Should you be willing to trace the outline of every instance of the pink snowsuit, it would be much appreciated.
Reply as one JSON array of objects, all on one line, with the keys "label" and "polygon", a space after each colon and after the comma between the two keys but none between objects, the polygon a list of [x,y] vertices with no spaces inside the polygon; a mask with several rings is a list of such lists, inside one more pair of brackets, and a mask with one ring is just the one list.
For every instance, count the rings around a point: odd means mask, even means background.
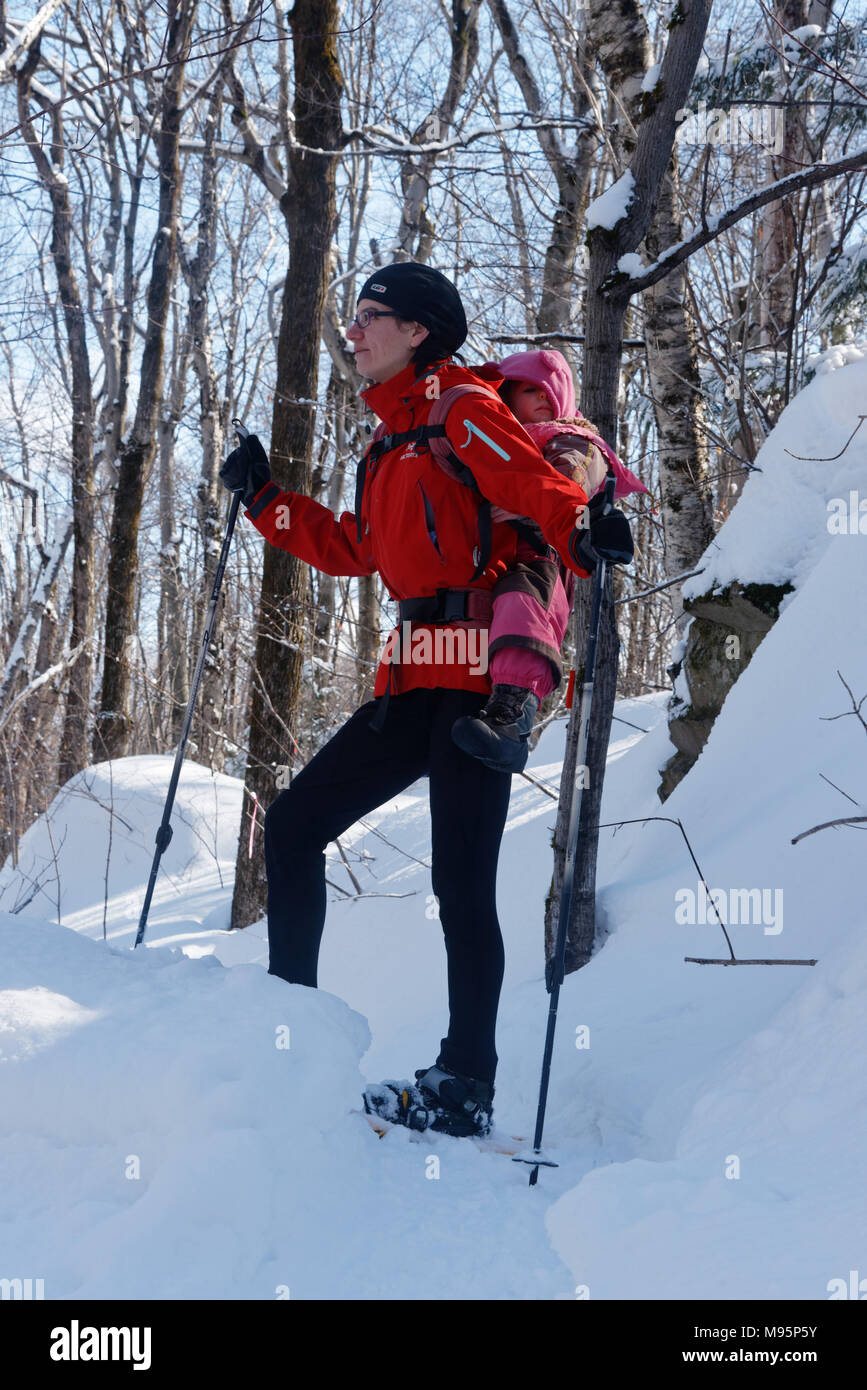
[{"label": "pink snowsuit", "polygon": [[[493,684],[510,684],[528,689],[542,699],[560,684],[562,677],[560,650],[571,610],[575,578],[559,561],[556,551],[546,546],[538,528],[527,518],[528,539],[519,546],[518,561],[492,590],[493,614],[489,635],[490,674]],[[497,365],[497,372],[508,381],[530,381],[545,390],[555,415],[553,421],[522,425],[547,460],[560,471],[582,483],[584,470],[594,446],[609,460],[617,477],[615,497],[647,489],[590,427],[577,410],[571,371],[563,355],[549,349],[512,354]]]}]

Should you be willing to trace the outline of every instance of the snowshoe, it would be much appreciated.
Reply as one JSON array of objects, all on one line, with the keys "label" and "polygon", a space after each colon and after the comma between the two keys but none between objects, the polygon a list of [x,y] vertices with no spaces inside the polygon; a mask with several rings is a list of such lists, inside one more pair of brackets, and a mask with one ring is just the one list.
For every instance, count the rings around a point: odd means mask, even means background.
[{"label": "snowshoe", "polygon": [[486,705],[477,715],[458,717],[452,728],[452,737],[457,746],[493,770],[517,773],[523,770],[527,760],[529,748],[528,741],[540,703],[537,696],[523,687],[506,684],[495,684]]},{"label": "snowshoe", "polygon": [[412,1130],[422,1131],[428,1128],[435,1116],[426,1104],[420,1090],[408,1080],[386,1080],[379,1085],[368,1085],[363,1092],[364,1107],[367,1114],[378,1117],[388,1124],[400,1124]]},{"label": "snowshoe", "polygon": [[416,1070],[416,1084],[406,1080],[386,1080],[380,1085],[367,1086],[363,1095],[366,1114],[377,1116],[389,1124],[399,1124],[416,1131],[430,1130],[458,1137],[483,1137],[491,1132],[494,1086],[452,1073],[438,1066]]}]

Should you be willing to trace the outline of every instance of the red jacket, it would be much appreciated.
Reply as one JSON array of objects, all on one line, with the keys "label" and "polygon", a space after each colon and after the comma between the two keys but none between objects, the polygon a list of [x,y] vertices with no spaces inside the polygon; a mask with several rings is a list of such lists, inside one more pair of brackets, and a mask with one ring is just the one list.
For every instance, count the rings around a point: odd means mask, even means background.
[{"label": "red jacket", "polygon": [[[472,588],[489,591],[515,563],[521,540],[507,523],[494,523],[490,560],[484,572],[470,585],[475,566],[472,553],[479,544],[477,495],[447,475],[426,447],[411,443],[384,454],[368,467],[362,506],[362,541],[358,543],[356,515],[343,511],[338,521],[327,507],[301,494],[283,491],[271,482],[260,490],[246,514],[267,540],[324,572],[336,576],[359,576],[379,571],[392,600],[433,594],[440,588]],[[511,512],[532,516],[569,570],[586,577],[569,554],[568,540],[587,499],[585,492],[548,463],[500,399],[470,395],[456,402],[446,421],[447,436],[457,457],[468,465],[483,497]],[[429,374],[418,378],[413,364],[394,377],[363,392],[361,397],[394,435],[425,424],[431,407]],[[392,693],[442,686],[489,693],[490,677],[453,660],[446,662],[391,662]],[[450,361],[437,368],[440,391],[462,383],[492,385]],[[390,663],[383,661],[377,673],[374,695],[385,693]],[[413,623],[413,633],[428,625]]]}]

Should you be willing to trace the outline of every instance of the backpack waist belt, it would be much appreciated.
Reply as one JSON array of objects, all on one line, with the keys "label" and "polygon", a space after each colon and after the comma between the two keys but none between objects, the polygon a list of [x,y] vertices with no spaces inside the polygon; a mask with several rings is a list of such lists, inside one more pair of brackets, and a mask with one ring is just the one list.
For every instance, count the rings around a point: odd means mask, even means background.
[{"label": "backpack waist belt", "polygon": [[424,623],[478,622],[488,624],[493,616],[493,605],[490,591],[463,589],[440,589],[433,595],[408,598],[399,600],[400,623],[406,621]]}]

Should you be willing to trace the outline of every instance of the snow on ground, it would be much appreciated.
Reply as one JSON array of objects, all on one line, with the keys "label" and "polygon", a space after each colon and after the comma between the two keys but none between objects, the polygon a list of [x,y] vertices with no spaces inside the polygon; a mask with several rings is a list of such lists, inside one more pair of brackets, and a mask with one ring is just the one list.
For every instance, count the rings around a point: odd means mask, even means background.
[{"label": "snow on ground", "polygon": [[[597,1017],[601,1032],[582,1077],[585,1106],[632,1127],[618,1162],[597,1165],[547,1215],[554,1246],[599,1297],[823,1298],[829,1281],[865,1264],[863,1174],[867,1167],[867,1075],[862,1066],[867,998],[867,948],[858,828],[829,829],[792,845],[792,838],[819,822],[864,811],[867,740],[855,718],[831,719],[850,703],[836,673],[838,666],[859,695],[867,690],[867,622],[858,595],[863,585],[863,554],[840,537],[781,616],[730,695],[699,762],[662,809],[683,821],[710,887],[723,889],[730,904],[737,889],[771,889],[777,911],[728,929],[738,957],[819,958],[817,967],[719,967],[682,964],[682,955],[727,956],[720,927],[675,924],[675,893],[697,886],[697,875],[677,844],[678,830],[662,823],[624,829],[619,870],[601,900],[615,933],[569,988],[573,1017]],[[576,1113],[561,1065],[552,1115]],[[853,808],[829,781],[863,803]]]},{"label": "snow on ground", "polygon": [[[445,1296],[550,1299],[568,1289],[568,1277],[551,1251],[538,1213],[526,1200],[508,1158],[465,1149],[455,1141],[415,1144],[402,1132],[381,1142],[351,1109],[359,1103],[359,1062],[369,1035],[363,1018],[332,994],[286,985],[252,964],[223,968],[213,956],[191,961],[172,948],[131,953],[102,946],[57,926],[4,916],[0,1038],[3,1043],[0,1227],[5,1277],[43,1277],[46,1298],[237,1298],[354,1299]],[[426,1155],[443,1151],[441,1178],[425,1181]],[[489,1268],[491,1249],[498,1249],[497,1269]]]},{"label": "snow on ground", "polygon": [[[155,899],[145,950],[130,952],[172,759],[137,758],[90,769],[22,839],[19,869],[0,872],[0,1127],[2,1276],[44,1278],[46,1297],[273,1298],[288,1288],[293,1298],[533,1299],[827,1298],[829,1281],[867,1270],[864,1245],[866,944],[857,828],[828,829],[792,845],[799,832],[843,814],[864,814],[867,743],[838,672],[859,698],[867,691],[867,621],[863,599],[867,538],[824,529],[829,486],[867,491],[867,456],[862,451],[812,493],[795,463],[780,464],[776,435],[763,450],[763,477],[777,475],[778,512],[755,475],[716,545],[720,575],[764,550],[797,587],[727,702],[699,762],[662,808],[655,797],[659,768],[670,754],[661,695],[618,704],[606,778],[602,822],[660,815],[681,819],[720,910],[753,913],[728,929],[739,958],[817,958],[817,966],[695,966],[683,957],[728,954],[717,923],[683,920],[699,880],[677,826],[657,821],[602,831],[599,871],[599,946],[591,962],[562,987],[545,1144],[560,1164],[529,1190],[526,1170],[463,1141],[393,1132],[381,1142],[355,1113],[363,1080],[406,1075],[432,1060],[445,1027],[445,962],[429,876],[429,823],[424,779],[356,826],[342,842],[366,896],[350,900],[333,888],[316,992],[268,976],[265,926],[226,931],[241,786],[187,763],[179,789],[175,836]],[[504,1134],[529,1135],[534,1117],[546,1013],[540,938],[556,803],[516,777],[498,884],[508,963],[498,1030],[497,1124]],[[850,434],[846,402],[864,398],[866,363],[819,377],[787,412],[782,436],[796,452],[832,454]],[[566,726],[560,721],[546,728],[527,770],[557,789]],[[328,853],[333,884],[352,887],[338,855]],[[101,939],[108,862],[107,941]]]}]

